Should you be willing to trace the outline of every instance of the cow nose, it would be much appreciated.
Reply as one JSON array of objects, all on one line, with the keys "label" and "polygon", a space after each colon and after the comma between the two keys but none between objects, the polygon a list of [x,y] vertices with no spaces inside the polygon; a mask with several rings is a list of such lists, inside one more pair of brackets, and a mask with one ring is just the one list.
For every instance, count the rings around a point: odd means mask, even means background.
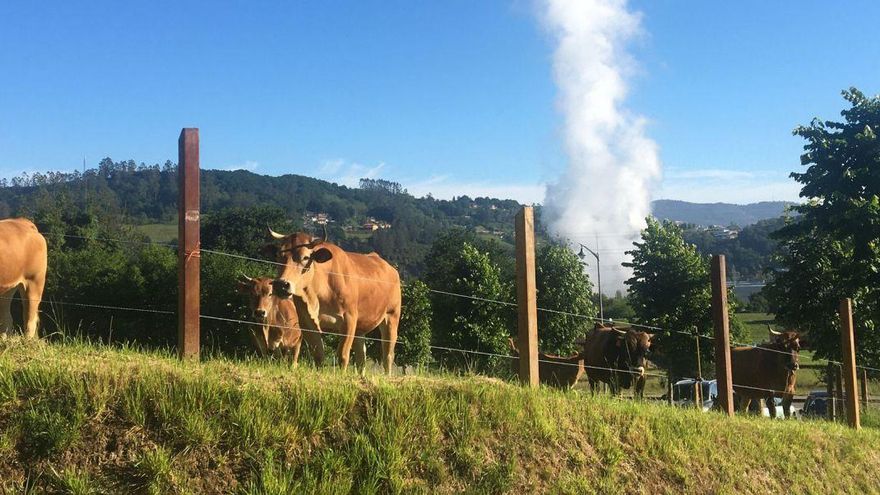
[{"label": "cow nose", "polygon": [[282,295],[289,294],[291,293],[291,285],[290,281],[283,279],[277,279],[273,281],[273,290],[278,293]]},{"label": "cow nose", "polygon": [[258,309],[254,311],[254,316],[257,318],[265,318],[267,314],[265,310],[259,309]]}]

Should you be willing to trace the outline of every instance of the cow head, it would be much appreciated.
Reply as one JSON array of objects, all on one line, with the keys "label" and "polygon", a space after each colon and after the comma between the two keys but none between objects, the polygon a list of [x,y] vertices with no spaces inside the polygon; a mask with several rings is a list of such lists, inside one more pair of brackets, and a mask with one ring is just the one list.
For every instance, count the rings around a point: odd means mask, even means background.
[{"label": "cow head", "polygon": [[626,331],[611,327],[616,334],[614,345],[616,349],[616,355],[615,364],[618,369],[632,371],[631,378],[637,376],[642,377],[645,373],[645,357],[650,351],[652,334],[643,331],[639,331],[631,328]]},{"label": "cow head", "polygon": [[768,347],[777,351],[783,352],[777,355],[784,360],[784,364],[786,369],[793,372],[799,369],[799,352],[801,347],[800,336],[798,332],[791,330],[780,332],[774,331],[768,324],[768,328],[770,339],[770,344]]},{"label": "cow head", "polygon": [[275,295],[281,298],[290,298],[295,294],[299,295],[303,293],[303,288],[309,285],[314,275],[314,267],[316,263],[324,263],[332,259],[332,252],[325,247],[321,246],[327,239],[326,226],[323,226],[323,238],[316,238],[301,232],[288,235],[278,233],[269,228],[269,233],[275,242],[264,247],[264,255],[273,258],[279,265],[278,276],[272,283]]},{"label": "cow head", "polygon": [[273,295],[272,279],[268,278],[253,278],[241,275],[238,281],[238,285],[237,289],[239,293],[245,295],[248,299],[250,311],[254,319],[262,323],[266,323],[272,310],[273,306],[272,293]]}]

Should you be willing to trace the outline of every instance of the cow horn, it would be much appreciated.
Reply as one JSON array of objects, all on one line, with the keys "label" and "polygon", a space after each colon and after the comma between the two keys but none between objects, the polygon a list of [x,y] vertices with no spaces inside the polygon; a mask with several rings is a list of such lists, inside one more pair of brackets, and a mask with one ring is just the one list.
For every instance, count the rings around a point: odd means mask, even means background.
[{"label": "cow horn", "polygon": [[770,325],[768,323],[768,330],[771,335],[774,335],[778,336],[783,334],[780,332],[774,331]]},{"label": "cow horn", "polygon": [[619,334],[621,335],[625,335],[628,333],[624,330],[623,330],[616,328],[612,327],[612,331],[613,330]]},{"label": "cow horn", "polygon": [[247,282],[252,282],[254,279],[242,273],[239,273],[239,280]]},{"label": "cow horn", "polygon": [[286,235],[276,232],[267,225],[268,230],[270,235],[275,239],[283,239],[287,237]]}]

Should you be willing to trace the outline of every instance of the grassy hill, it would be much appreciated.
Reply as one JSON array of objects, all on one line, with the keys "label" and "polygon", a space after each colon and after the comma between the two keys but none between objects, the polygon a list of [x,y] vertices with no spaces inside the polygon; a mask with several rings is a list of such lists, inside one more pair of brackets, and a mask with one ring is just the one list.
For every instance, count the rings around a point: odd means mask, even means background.
[{"label": "grassy hill", "polygon": [[532,391],[489,378],[436,376],[366,377],[330,370],[291,369],[274,363],[209,360],[203,363],[180,363],[168,355],[95,347],[74,343],[51,345],[4,340],[0,348],[0,488],[7,493],[267,493],[555,493],[689,493],[874,492],[880,489],[880,431],[869,428],[857,433],[835,424],[722,417],[650,404],[542,390]]}]

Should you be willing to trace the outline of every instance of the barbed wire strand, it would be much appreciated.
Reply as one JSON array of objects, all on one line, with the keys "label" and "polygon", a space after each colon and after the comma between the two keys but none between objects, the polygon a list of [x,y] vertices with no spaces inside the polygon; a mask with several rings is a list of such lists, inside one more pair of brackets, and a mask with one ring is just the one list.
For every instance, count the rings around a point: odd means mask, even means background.
[{"label": "barbed wire strand", "polygon": [[[538,307],[537,311],[541,311],[586,319],[603,323],[618,323],[625,326],[648,329],[660,332],[672,332],[699,338],[714,340],[715,336],[709,336],[689,333],[684,331],[668,330],[655,326],[610,319],[606,319],[559,310]],[[155,241],[138,241],[103,237],[48,233],[46,235],[85,240],[92,240],[106,242],[116,242],[145,245],[157,245],[172,248],[178,248],[177,244]],[[50,304],[68,305],[101,309],[131,311],[164,314],[175,314],[175,312],[149,309],[90,304],[65,301],[49,300]],[[440,294],[508,306],[516,308],[517,303],[429,288],[429,291]],[[279,266],[284,266],[285,264],[263,259],[256,258],[210,249],[199,249],[203,252]],[[790,352],[763,347],[759,345],[743,343],[732,341],[731,347],[738,346],[764,350],[788,355]],[[335,275],[382,283],[394,283],[375,279],[337,272],[327,272]],[[857,364],[856,368],[880,373],[880,368],[876,368]],[[825,360],[829,363],[843,365],[839,361]]]},{"label": "barbed wire strand", "polygon": [[[200,317],[206,319],[263,327],[271,327],[285,329],[289,329],[293,328],[305,332],[344,337],[344,335],[333,332],[326,332],[319,330],[303,328],[297,325],[293,326],[257,322],[202,314]],[[616,368],[593,366],[584,364],[559,362],[555,361],[538,359],[538,362],[548,363],[563,366],[579,367],[583,366],[586,369],[592,369],[616,372],[637,375],[665,377],[665,374],[648,372],[642,373],[636,371],[626,370]],[[490,357],[495,357],[509,359],[519,359],[519,356],[515,356],[484,351],[479,351],[443,346],[433,345],[429,345],[428,348],[446,351],[480,355]],[[390,343],[390,340],[376,337],[370,337],[365,336],[357,336],[354,338],[371,341]],[[395,344],[406,344],[396,340]]]},{"label": "barbed wire strand", "polygon": [[[178,313],[174,311],[159,310],[147,308],[139,308],[116,306],[93,304],[60,300],[42,300],[41,305],[56,305],[76,306],[97,309],[128,311],[149,313],[173,315]],[[12,297],[0,296],[0,299],[7,300],[15,300],[16,298]],[[21,298],[19,299],[23,302],[29,301],[27,297]],[[42,308],[41,311],[46,312]]]}]

